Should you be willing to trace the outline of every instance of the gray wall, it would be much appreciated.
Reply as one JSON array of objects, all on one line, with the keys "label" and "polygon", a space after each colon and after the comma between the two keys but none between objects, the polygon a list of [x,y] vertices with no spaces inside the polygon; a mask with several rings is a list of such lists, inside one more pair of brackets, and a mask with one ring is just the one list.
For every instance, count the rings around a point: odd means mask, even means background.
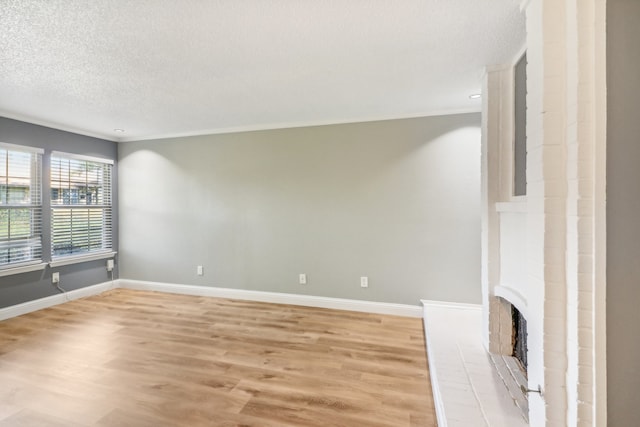
[{"label": "gray wall", "polygon": [[638,425],[640,414],[640,224],[640,112],[638,105],[640,91],[640,0],[607,0],[607,186],[607,361],[608,425],[612,427],[623,427]]},{"label": "gray wall", "polygon": [[[47,190],[49,177],[48,159],[52,150],[117,160],[117,144],[113,142],[84,136],[0,117],[0,142],[41,148],[45,150],[44,156],[43,181],[44,188],[43,195],[43,235],[48,235],[50,229],[49,195]],[[51,268],[45,270],[8,276],[0,277],[0,308],[52,295],[58,292],[51,282]],[[72,290],[104,282],[110,279],[107,273],[105,260],[100,260],[59,267],[54,270],[60,272],[60,285],[67,290]],[[118,175],[116,170],[113,177],[114,183],[114,212],[118,211],[117,183]],[[114,214],[114,250],[118,249],[118,217]],[[43,257],[45,261],[50,261],[51,248],[45,244],[43,248]],[[118,277],[117,265],[113,276]]]},{"label": "gray wall", "polygon": [[526,163],[527,159],[526,144],[526,114],[527,76],[526,72],[527,60],[526,52],[517,62],[514,69],[514,149],[514,169],[513,196],[522,196],[526,195],[527,184],[526,179]]},{"label": "gray wall", "polygon": [[[465,114],[424,118],[123,143],[119,145],[120,203],[120,268],[122,278],[162,282],[305,294],[418,305],[420,298],[476,303],[480,303],[480,170],[480,114]],[[360,288],[359,276],[369,276],[369,289]],[[308,274],[308,285],[298,285],[298,273]],[[196,265],[204,265],[205,276],[196,276]]]}]

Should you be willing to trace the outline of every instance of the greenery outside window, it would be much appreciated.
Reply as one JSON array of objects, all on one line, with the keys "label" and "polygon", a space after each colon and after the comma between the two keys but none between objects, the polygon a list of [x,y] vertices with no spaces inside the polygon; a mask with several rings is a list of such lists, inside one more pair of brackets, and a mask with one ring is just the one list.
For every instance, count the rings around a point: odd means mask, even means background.
[{"label": "greenery outside window", "polygon": [[22,146],[0,143],[0,269],[11,268],[26,264],[42,262],[42,160],[43,150]]},{"label": "greenery outside window", "polygon": [[52,259],[68,256],[89,255],[97,252],[112,251],[112,175],[113,161],[57,152],[52,152],[51,159],[51,240]]}]

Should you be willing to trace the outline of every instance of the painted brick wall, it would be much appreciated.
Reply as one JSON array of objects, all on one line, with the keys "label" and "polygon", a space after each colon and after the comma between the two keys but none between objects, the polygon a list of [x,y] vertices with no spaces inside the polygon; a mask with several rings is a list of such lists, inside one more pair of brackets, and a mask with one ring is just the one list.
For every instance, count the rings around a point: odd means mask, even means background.
[{"label": "painted brick wall", "polygon": [[[485,277],[488,342],[489,351],[504,352],[504,307],[495,300],[495,294],[513,295],[512,303],[526,306],[529,340],[529,388],[536,389],[540,384],[544,394],[529,393],[530,422],[532,426],[593,426],[606,424],[606,391],[597,385],[605,378],[603,332],[602,294],[597,285],[602,275],[603,255],[597,248],[605,234],[602,215],[604,200],[604,139],[602,131],[607,112],[600,102],[604,97],[604,74],[600,62],[604,57],[604,18],[605,0],[529,0],[523,5],[527,19],[527,185],[526,208],[523,213],[526,218],[526,271],[523,288],[510,286],[500,272],[513,271],[513,266],[504,265],[514,259],[501,253],[507,246],[492,247],[487,256],[492,276]],[[488,103],[486,112],[488,125],[486,135],[487,150],[504,150],[511,142],[506,118],[511,111]],[[496,68],[487,78],[488,95],[500,96],[504,108],[509,94],[503,87],[511,82],[506,74]],[[484,183],[488,194],[498,194],[495,201],[509,202],[500,191],[509,175],[493,173]],[[488,244],[497,236],[508,242],[506,222],[499,220],[497,225],[489,220],[484,223]],[[510,156],[498,156],[497,167],[503,171]],[[496,206],[489,206],[485,213],[490,220]],[[489,152],[486,159],[496,158]]]}]

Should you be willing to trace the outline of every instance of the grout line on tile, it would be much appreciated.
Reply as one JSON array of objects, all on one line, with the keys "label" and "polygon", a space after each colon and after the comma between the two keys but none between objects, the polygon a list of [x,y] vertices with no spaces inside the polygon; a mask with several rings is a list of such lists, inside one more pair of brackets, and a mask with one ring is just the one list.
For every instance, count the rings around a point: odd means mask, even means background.
[{"label": "grout line on tile", "polygon": [[482,404],[475,387],[473,383],[464,358],[462,350],[460,347],[459,343],[456,343],[456,346],[460,355],[460,357],[463,363],[463,367],[475,399],[484,420],[486,427],[490,426],[485,410]]}]

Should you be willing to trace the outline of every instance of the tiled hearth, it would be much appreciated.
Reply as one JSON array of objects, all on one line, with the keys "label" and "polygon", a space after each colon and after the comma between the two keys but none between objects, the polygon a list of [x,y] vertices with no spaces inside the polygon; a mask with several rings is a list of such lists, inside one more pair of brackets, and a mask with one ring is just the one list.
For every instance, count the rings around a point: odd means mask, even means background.
[{"label": "tiled hearth", "polygon": [[526,427],[528,424],[511,396],[493,364],[491,357],[482,344],[482,313],[480,305],[451,304],[423,300],[425,329],[430,372],[438,418],[439,427]]}]

